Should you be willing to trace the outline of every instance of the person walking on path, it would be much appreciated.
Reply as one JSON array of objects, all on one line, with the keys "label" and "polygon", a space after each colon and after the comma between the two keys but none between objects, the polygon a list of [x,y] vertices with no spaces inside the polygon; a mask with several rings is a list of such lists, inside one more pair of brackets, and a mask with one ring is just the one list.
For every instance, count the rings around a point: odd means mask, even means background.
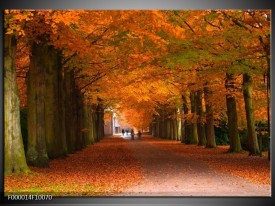
[{"label": "person walking on path", "polygon": [[138,139],[141,140],[141,131],[139,129],[138,134]]},{"label": "person walking on path", "polygon": [[135,130],[131,129],[131,140],[134,140],[134,131]]},{"label": "person walking on path", "polygon": [[127,127],[126,132],[126,136],[128,136],[129,131]]},{"label": "person walking on path", "polygon": [[122,129],[122,136],[124,136],[125,131],[126,130]]}]

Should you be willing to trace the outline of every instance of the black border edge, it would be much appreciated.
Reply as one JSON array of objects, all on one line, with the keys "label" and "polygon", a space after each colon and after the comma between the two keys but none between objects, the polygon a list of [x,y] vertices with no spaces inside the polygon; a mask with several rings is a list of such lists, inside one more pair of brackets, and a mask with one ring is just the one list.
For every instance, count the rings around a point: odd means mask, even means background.
[{"label": "black border edge", "polygon": [[4,13],[1,9],[0,14],[0,28],[2,28],[0,32],[0,55],[0,64],[2,67],[2,69],[0,71],[0,93],[1,91],[0,98],[0,143],[0,155],[1,153],[0,162],[0,170],[1,168],[0,174],[1,172],[0,179],[0,202],[4,195],[4,62],[3,58],[4,52],[4,24],[3,26],[4,18]]},{"label": "black border edge", "polygon": [[[0,7],[1,11],[0,18],[0,25],[3,29],[3,10],[6,9],[93,9],[91,10],[100,9],[108,9],[112,10],[119,9],[144,9],[148,10],[153,9],[191,9],[195,10],[204,9],[272,9],[272,5],[270,0],[241,0],[222,0],[172,0],[168,1],[162,0],[101,0],[49,0],[45,1],[29,0],[0,0]],[[4,152],[4,134],[3,127],[4,107],[3,103],[4,97],[3,78],[3,68],[0,72],[0,90],[1,94],[0,103],[0,156],[0,170],[0,202],[4,205],[12,204],[15,205],[24,205],[37,204],[41,205],[62,204],[67,204],[80,205],[84,204],[103,205],[150,205],[233,205],[272,205],[273,193],[273,181],[271,183],[271,198],[259,197],[186,197],[134,197],[110,197],[88,198],[81,197],[75,198],[54,198],[54,200],[50,202],[31,202],[27,201],[21,202],[8,202],[2,199],[4,182],[3,174]],[[274,62],[271,57],[271,100],[271,144],[271,179],[272,181],[274,177],[273,167],[272,148],[275,148],[275,141],[272,140],[274,123],[272,117],[275,106],[273,103],[275,92],[273,88],[273,76]],[[4,53],[3,44],[3,33],[4,29],[1,30],[0,37],[1,41],[0,44],[1,50],[0,54]],[[271,36],[273,37],[274,31],[273,14],[272,17],[271,27],[272,31]],[[271,37],[271,56],[272,56],[274,44]],[[0,62],[3,67],[3,55],[0,55]]]},{"label": "black border edge", "polygon": [[29,0],[22,0],[18,1],[14,0],[0,0],[0,8],[4,5],[6,9],[23,9],[21,8],[30,9],[86,9],[113,10],[117,9],[118,10],[123,9],[128,10],[135,9],[143,9],[147,10],[154,9],[158,10],[159,9],[191,9],[195,10],[204,9],[264,9],[270,9],[272,4],[270,0],[230,0],[100,0],[49,0],[45,1]]}]

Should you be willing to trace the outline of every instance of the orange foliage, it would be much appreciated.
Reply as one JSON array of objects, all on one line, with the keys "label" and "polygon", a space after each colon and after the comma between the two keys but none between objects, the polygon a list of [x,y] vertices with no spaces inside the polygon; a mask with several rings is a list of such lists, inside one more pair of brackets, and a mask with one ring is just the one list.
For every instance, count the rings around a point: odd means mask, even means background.
[{"label": "orange foliage", "polygon": [[[100,99],[106,107],[120,107],[125,113],[131,124],[141,127],[148,125],[149,115],[153,114],[158,106],[164,104],[175,108],[179,107],[181,95],[203,88],[206,82],[213,93],[210,102],[213,106],[215,117],[219,119],[226,116],[225,94],[226,92],[224,84],[225,72],[232,72],[238,75],[248,71],[255,76],[254,97],[255,119],[266,119],[266,98],[262,74],[267,72],[267,62],[263,57],[264,49],[259,40],[259,36],[263,36],[263,41],[268,44],[267,36],[270,32],[270,11],[263,10],[259,11],[212,10],[176,11],[172,10],[162,11],[155,10],[149,11],[138,11],[130,10],[126,11],[50,10],[27,10],[23,11],[15,10],[5,10],[5,19],[6,33],[13,33],[21,37],[18,39],[17,66],[18,76],[25,75],[28,69],[29,59],[29,50],[32,42],[40,41],[39,36],[46,34],[48,44],[53,45],[62,51],[64,69],[74,70],[77,81],[77,85],[85,95],[87,102],[96,103]],[[240,124],[245,120],[243,99],[241,88],[241,75],[236,82],[239,88],[236,94]],[[26,87],[23,79],[18,78],[22,106],[26,105]],[[238,64],[239,61],[244,61],[248,66]]]}]

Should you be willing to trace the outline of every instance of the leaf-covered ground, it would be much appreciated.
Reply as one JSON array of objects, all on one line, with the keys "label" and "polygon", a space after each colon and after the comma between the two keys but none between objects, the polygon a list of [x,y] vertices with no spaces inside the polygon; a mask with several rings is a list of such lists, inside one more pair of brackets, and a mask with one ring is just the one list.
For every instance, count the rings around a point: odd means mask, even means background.
[{"label": "leaf-covered ground", "polygon": [[[220,183],[212,174],[208,174],[208,170],[204,165],[208,165],[220,174],[229,174],[240,177],[253,183],[264,186],[266,189],[270,183],[270,161],[267,160],[267,153],[264,153],[263,157],[256,157],[248,156],[248,152],[232,153],[227,153],[228,146],[220,146],[211,149],[192,145],[185,145],[177,141],[165,140],[144,135],[141,140],[132,141],[126,138],[124,139],[118,136],[114,137],[106,138],[100,142],[90,146],[65,158],[52,160],[49,168],[39,168],[31,167],[31,173],[27,174],[15,174],[5,178],[5,192],[22,193],[37,193],[50,194],[58,196],[102,196],[144,194],[147,190],[148,195],[156,194],[156,189],[166,191],[169,186],[173,194],[179,194],[174,192],[180,189],[180,184],[183,184],[182,195],[186,193],[184,184],[188,184],[190,190],[193,184],[194,192],[200,181],[196,182],[197,174],[202,175],[206,182],[211,183],[214,189]],[[182,175],[180,174],[186,169],[186,165],[192,166],[196,171]],[[191,175],[183,181],[182,176]],[[175,176],[175,170],[182,168],[176,173],[180,175]],[[227,184],[226,190],[230,189]],[[268,189],[266,190],[264,194],[268,193]],[[203,170],[203,174],[198,170]],[[233,184],[231,188],[236,188]],[[234,184],[238,184],[235,180]]]},{"label": "leaf-covered ground", "polygon": [[267,185],[271,185],[271,178],[270,161],[268,161],[268,156],[267,152],[263,152],[262,157],[254,156],[248,156],[248,152],[244,151],[237,153],[228,153],[229,146],[219,146],[215,148],[206,148],[202,146],[190,145],[181,144],[179,141],[175,141],[167,140],[156,138],[151,138],[150,136],[146,136],[142,138],[149,142],[162,148],[162,149],[171,151],[189,158],[202,161],[213,167],[221,172],[228,173],[245,179],[251,182],[259,184]]},{"label": "leaf-covered ground", "polygon": [[5,192],[24,193],[37,193],[50,194],[58,196],[77,196],[81,195],[94,196],[105,196],[122,191],[126,187],[137,182],[142,178],[141,171],[141,164],[135,160],[126,145],[126,141],[117,137],[112,137],[110,138],[106,138],[100,142],[89,146],[81,151],[71,154],[67,157],[62,159],[57,159],[50,161],[50,167],[45,169],[40,168],[30,167],[32,173],[26,174],[16,174],[6,177],[5,178]]},{"label": "leaf-covered ground", "polygon": [[[192,196],[209,197],[217,196],[221,197],[236,196],[258,196],[265,197],[271,195],[271,189],[270,185],[259,184],[250,182],[240,177],[215,168],[205,161],[191,157],[189,156],[193,153],[195,157],[200,157],[194,154],[200,152],[200,155],[207,156],[207,154],[203,152],[196,149],[196,147],[189,145],[189,149],[185,150],[191,154],[186,156],[184,152],[180,154],[178,150],[187,148],[188,147],[175,147],[179,142],[175,145],[173,141],[164,141],[157,139],[143,137],[142,140],[129,141],[128,147],[134,152],[134,156],[142,163],[144,177],[141,182],[126,189],[123,193],[117,194],[119,196],[174,196],[185,197]],[[210,153],[209,155],[216,155]]]}]

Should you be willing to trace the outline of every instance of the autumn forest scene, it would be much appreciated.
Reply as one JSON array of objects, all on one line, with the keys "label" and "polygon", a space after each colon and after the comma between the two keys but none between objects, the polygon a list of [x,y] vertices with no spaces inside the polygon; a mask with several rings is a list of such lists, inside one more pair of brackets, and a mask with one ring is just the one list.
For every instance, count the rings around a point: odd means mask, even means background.
[{"label": "autumn forest scene", "polygon": [[48,194],[54,196],[204,196],[271,196],[270,99],[270,36],[271,10],[4,10],[4,194]]}]

